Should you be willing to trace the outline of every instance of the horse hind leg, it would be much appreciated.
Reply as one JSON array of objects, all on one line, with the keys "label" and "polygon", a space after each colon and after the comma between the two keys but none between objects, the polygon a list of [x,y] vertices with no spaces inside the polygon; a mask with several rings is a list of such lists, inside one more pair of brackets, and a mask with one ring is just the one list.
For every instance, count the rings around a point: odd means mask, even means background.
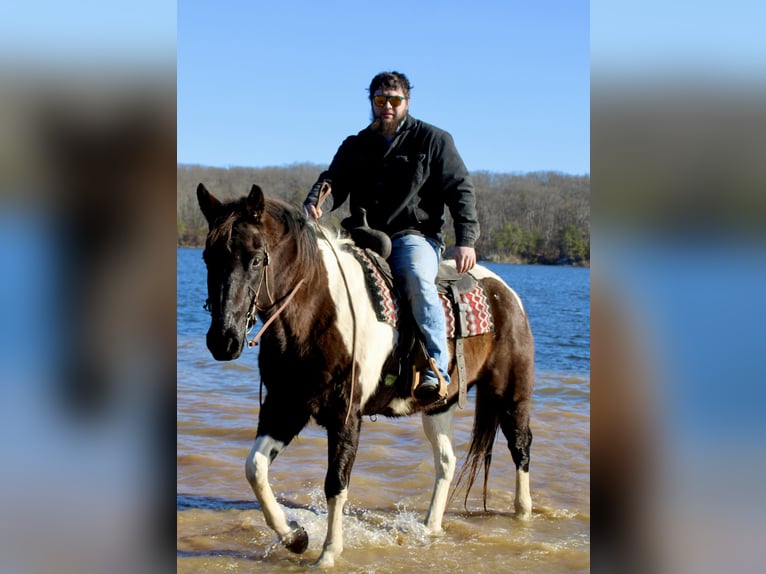
[{"label": "horse hind leg", "polygon": [[423,413],[422,419],[425,433],[432,447],[434,460],[435,474],[435,480],[433,492],[428,512],[425,519],[427,534],[439,534],[442,530],[442,521],[448,500],[448,492],[455,472],[456,460],[452,438],[452,427],[454,410],[454,406],[447,411],[433,415]]},{"label": "horse hind leg", "polygon": [[531,516],[532,506],[529,481],[530,450],[532,439],[532,434],[529,423],[530,400],[524,399],[513,403],[508,409],[501,409],[500,416],[500,424],[516,467],[515,511],[518,517],[527,519]]}]

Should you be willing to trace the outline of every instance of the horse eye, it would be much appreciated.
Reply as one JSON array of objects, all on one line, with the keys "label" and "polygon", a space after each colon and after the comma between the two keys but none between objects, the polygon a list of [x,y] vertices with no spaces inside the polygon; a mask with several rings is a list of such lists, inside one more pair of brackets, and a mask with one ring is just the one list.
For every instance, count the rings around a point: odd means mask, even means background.
[{"label": "horse eye", "polygon": [[258,267],[261,263],[261,258],[257,256],[256,256],[252,259],[251,263],[251,267]]}]

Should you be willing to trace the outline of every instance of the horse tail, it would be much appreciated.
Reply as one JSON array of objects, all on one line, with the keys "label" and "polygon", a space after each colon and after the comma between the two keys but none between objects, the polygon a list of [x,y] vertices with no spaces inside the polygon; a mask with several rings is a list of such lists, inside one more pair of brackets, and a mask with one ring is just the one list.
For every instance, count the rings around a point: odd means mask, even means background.
[{"label": "horse tail", "polygon": [[458,475],[450,500],[452,499],[461,486],[465,484],[465,489],[464,507],[467,507],[467,500],[480,469],[484,469],[483,494],[483,506],[486,513],[487,509],[487,488],[493,448],[500,423],[497,398],[486,385],[476,385],[476,405],[470,445],[467,455]]}]

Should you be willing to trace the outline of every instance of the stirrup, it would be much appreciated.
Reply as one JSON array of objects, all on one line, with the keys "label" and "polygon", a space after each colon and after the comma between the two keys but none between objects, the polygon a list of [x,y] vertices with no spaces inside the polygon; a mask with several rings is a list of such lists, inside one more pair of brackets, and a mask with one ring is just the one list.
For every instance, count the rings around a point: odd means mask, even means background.
[{"label": "stirrup", "polygon": [[[412,397],[420,402],[427,402],[431,404],[442,401],[446,401],[448,394],[448,386],[446,381],[439,370],[433,357],[429,357],[428,362],[431,369],[434,373],[436,377],[437,381],[428,381],[420,382],[420,373],[414,365],[412,368],[412,389],[411,391]],[[433,398],[427,397],[419,397],[417,391],[424,385],[428,385],[428,387],[432,387],[437,384],[436,393]],[[429,396],[433,391],[428,392]]]}]

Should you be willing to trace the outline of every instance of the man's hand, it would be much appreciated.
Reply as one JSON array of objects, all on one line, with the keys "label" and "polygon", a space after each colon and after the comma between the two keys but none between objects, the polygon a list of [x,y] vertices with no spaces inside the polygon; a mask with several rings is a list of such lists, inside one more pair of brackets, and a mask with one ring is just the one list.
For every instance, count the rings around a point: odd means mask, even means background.
[{"label": "man's hand", "polygon": [[303,205],[306,213],[315,220],[317,220],[322,217],[323,213],[321,206],[324,201],[331,191],[331,186],[329,180],[315,182],[307,197]]},{"label": "man's hand", "polygon": [[322,217],[323,213],[322,209],[312,204],[308,203],[304,204],[304,208],[307,214],[315,220],[317,220]]},{"label": "man's hand", "polygon": [[458,273],[464,273],[471,270],[476,265],[476,255],[474,247],[461,246],[457,246],[454,251],[454,255],[456,263],[456,269]]}]

